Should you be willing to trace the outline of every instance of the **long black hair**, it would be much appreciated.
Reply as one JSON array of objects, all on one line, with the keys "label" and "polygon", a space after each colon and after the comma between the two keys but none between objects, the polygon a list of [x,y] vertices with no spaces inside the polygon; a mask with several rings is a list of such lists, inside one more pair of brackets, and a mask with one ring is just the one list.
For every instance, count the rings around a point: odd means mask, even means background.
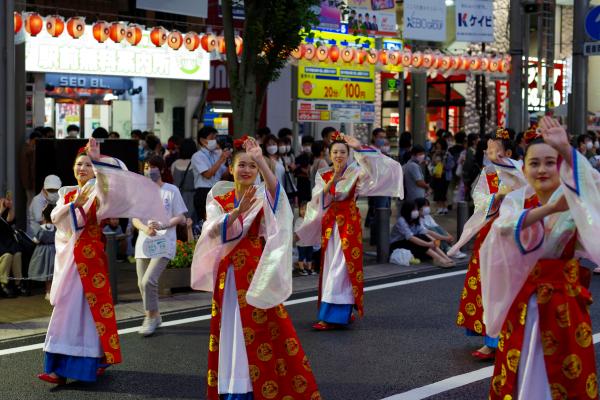
[{"label": "long black hair", "polygon": [[418,220],[418,218],[414,219],[412,218],[411,214],[416,208],[416,206],[414,202],[410,201],[404,201],[401,208],[400,213],[400,214],[405,220],[409,225],[414,225]]}]

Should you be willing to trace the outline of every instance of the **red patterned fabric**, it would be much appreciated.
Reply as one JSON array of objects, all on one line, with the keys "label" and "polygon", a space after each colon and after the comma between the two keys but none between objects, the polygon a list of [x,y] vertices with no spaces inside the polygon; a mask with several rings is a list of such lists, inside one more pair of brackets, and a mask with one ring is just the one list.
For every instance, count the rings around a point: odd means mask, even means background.
[{"label": "red patterned fabric", "polygon": [[[221,321],[221,314],[227,271],[232,264],[234,274],[249,366],[249,372],[252,380],[253,396],[254,400],[284,400],[293,399],[316,400],[321,399],[310,365],[286,310],[283,305],[266,310],[253,307],[246,302],[246,295],[263,250],[264,243],[258,234],[261,221],[263,217],[262,212],[255,218],[247,234],[227,256],[220,263],[212,301],[212,316],[210,330],[207,382],[207,400],[219,400],[218,381],[219,342]],[[234,208],[234,191],[215,198],[227,213]]]},{"label": "red patterned fabric", "polygon": [[[116,364],[122,362],[122,358],[115,314],[108,272],[108,261],[104,250],[105,246],[104,237],[96,216],[96,203],[95,200],[87,214],[85,226],[75,245],[74,258],[83,288],[84,293],[92,314],[104,353],[103,363]],[[72,203],[78,191],[72,191],[65,196],[65,203]]]},{"label": "red patterned fabric", "polygon": [[[512,305],[501,330],[489,398],[501,400],[511,399],[517,387],[518,377],[518,369],[525,331],[528,301],[533,294],[537,295],[540,331],[545,363],[552,399],[598,399],[598,389],[595,358],[589,309],[592,299],[587,287],[589,283],[589,271],[579,266],[578,260],[573,258],[576,238],[575,234],[560,259],[542,259],[538,261]],[[529,199],[529,206],[537,203],[537,199]]]}]

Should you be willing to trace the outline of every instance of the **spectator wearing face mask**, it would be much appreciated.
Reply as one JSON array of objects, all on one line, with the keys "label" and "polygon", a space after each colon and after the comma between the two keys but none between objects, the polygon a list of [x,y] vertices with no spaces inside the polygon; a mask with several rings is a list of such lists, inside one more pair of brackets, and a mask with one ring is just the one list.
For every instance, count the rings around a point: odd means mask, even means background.
[{"label": "spectator wearing face mask", "polygon": [[43,189],[35,196],[33,198],[28,210],[28,221],[27,232],[29,236],[34,237],[40,229],[43,222],[43,211],[47,206],[49,204],[56,204],[59,198],[58,190],[61,188],[62,184],[61,179],[55,175],[48,175],[44,180]]},{"label": "spectator wearing face mask", "polygon": [[206,199],[209,192],[216,182],[220,180],[227,168],[225,164],[230,157],[232,151],[228,150],[221,151],[218,147],[216,138],[218,131],[212,127],[203,127],[198,132],[198,138],[199,150],[193,155],[191,160],[194,178],[194,186],[195,190],[194,197],[194,207],[199,220],[206,221]]},{"label": "spectator wearing face mask", "polygon": [[425,159],[425,150],[423,146],[419,145],[414,145],[411,151],[411,160],[403,166],[404,186],[404,200],[407,201],[414,202],[417,198],[426,197],[426,195],[431,189],[425,180],[423,172],[422,165]]},{"label": "spectator wearing face mask", "polygon": [[294,174],[296,178],[296,182],[298,193],[298,198],[300,203],[305,202],[309,202],[312,196],[311,191],[312,191],[311,180],[311,167],[313,160],[311,145],[315,142],[312,136],[303,136],[301,141],[302,147],[302,153],[296,157]]},{"label": "spectator wearing face mask", "polygon": [[67,127],[67,137],[66,135],[65,139],[78,139],[80,136],[80,130],[79,126],[72,124]]},{"label": "spectator wearing face mask", "polygon": [[591,136],[587,134],[582,134],[577,137],[577,148],[580,153],[584,155],[588,159],[595,156],[594,148],[594,144],[593,140]]}]

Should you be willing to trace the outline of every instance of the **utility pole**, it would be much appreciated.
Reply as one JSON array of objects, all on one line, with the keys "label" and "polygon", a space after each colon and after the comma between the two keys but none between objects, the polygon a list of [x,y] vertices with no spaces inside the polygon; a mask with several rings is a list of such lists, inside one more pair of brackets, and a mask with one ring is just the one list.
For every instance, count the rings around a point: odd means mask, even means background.
[{"label": "utility pole", "polygon": [[584,27],[586,15],[589,8],[589,0],[576,0],[574,3],[573,26],[573,52],[572,83],[571,100],[569,106],[569,111],[570,115],[569,122],[569,130],[571,134],[576,136],[586,133],[587,129],[587,108],[588,110],[587,97],[588,60],[583,53],[583,48],[585,40],[585,27]]},{"label": "utility pole", "polygon": [[13,23],[14,0],[3,0],[0,5],[0,41],[2,42],[0,46],[0,115],[0,196],[3,197],[7,190],[14,191],[16,184],[15,128],[15,110],[14,106],[15,94],[15,52]]},{"label": "utility pole", "polygon": [[509,22],[510,20],[510,48],[509,52],[511,56],[511,72],[509,76],[509,88],[508,127],[518,132],[523,131],[523,100],[522,91],[525,86],[523,83],[523,46],[524,34],[529,34],[529,32],[524,32],[524,11],[520,0],[510,0]]}]

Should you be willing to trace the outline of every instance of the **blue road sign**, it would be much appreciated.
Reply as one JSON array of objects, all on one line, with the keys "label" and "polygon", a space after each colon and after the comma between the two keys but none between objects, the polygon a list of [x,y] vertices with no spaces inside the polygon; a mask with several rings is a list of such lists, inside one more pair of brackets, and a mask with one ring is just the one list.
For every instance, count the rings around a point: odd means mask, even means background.
[{"label": "blue road sign", "polygon": [[590,38],[596,40],[600,40],[600,6],[596,6],[590,10],[587,14],[585,22],[585,27],[586,31]]}]

